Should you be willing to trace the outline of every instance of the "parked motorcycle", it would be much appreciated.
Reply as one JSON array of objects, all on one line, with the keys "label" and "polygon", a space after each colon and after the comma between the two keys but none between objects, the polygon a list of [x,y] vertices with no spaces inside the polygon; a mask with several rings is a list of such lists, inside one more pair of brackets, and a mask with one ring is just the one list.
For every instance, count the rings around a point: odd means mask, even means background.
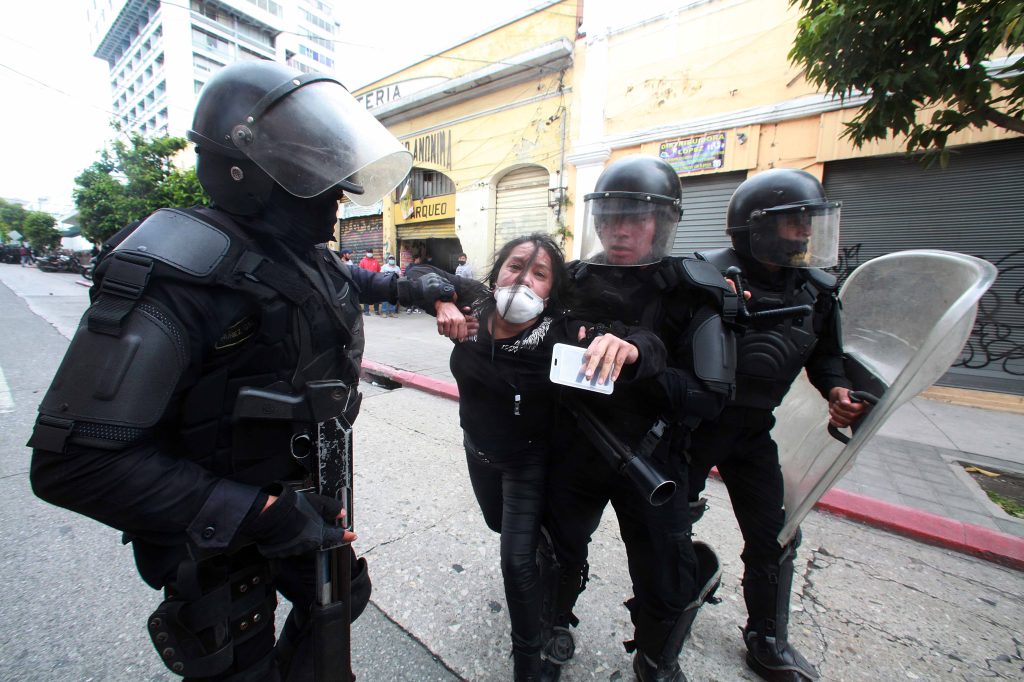
[{"label": "parked motorcycle", "polygon": [[58,253],[52,253],[37,259],[36,265],[39,270],[47,272],[82,274],[84,272],[84,268],[76,257]]}]

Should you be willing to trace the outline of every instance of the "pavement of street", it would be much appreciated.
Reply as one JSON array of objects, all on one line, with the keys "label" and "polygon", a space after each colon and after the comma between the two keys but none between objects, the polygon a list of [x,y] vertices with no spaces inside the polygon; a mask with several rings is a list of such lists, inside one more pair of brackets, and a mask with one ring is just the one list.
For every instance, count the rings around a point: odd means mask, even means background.
[{"label": "pavement of street", "polygon": [[[356,438],[357,551],[369,560],[375,590],[370,610],[354,627],[354,659],[358,680],[510,680],[508,623],[500,574],[498,537],[485,527],[468,482],[455,402],[423,391],[366,384]],[[29,452],[24,446],[40,399],[85,306],[84,288],[63,277],[0,265],[0,324],[5,331],[0,358],[8,400],[0,404],[0,529],[6,540],[0,571],[0,680],[101,680],[178,680],[162,667],[144,631],[146,617],[160,599],[135,576],[130,549],[120,545],[118,532],[34,498],[27,481]],[[826,681],[1022,679],[1024,668],[1020,613],[1024,612],[1022,572],[938,546],[931,546],[827,513],[807,517],[794,585],[789,639],[817,666]],[[744,620],[739,537],[723,485],[711,480],[707,490],[712,507],[695,532],[715,547],[723,561],[722,603],[702,610],[680,660],[692,682],[751,681],[738,628]],[[612,514],[607,514],[591,543],[591,581],[579,604],[578,654],[562,674],[564,680],[632,680],[630,661],[621,644],[632,629],[622,602],[631,592],[623,547]],[[403,314],[399,319],[368,318],[368,357],[406,369],[411,374],[445,384],[449,342],[433,335],[432,320]]]}]

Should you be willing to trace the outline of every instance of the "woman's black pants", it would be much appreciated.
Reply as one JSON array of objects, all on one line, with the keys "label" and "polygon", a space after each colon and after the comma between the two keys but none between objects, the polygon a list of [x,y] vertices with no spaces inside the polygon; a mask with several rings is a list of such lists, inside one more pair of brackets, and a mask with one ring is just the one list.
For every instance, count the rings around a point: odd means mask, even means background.
[{"label": "woman's black pants", "polygon": [[467,436],[465,442],[469,474],[474,492],[488,527],[500,535],[500,559],[512,632],[513,650],[525,653],[538,653],[541,643],[540,619],[541,599],[536,553],[544,502],[546,447],[537,447],[498,457],[475,448]]}]

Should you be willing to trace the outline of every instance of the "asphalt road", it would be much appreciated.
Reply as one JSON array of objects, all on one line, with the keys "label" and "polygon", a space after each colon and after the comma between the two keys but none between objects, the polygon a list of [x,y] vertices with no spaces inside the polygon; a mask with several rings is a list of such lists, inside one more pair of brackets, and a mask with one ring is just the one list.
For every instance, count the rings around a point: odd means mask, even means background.
[{"label": "asphalt road", "polygon": [[[387,390],[369,385],[357,429],[357,550],[368,558],[374,584],[373,605],[354,627],[354,662],[360,680],[510,680],[508,624],[498,564],[498,538],[484,526],[467,479],[455,403],[408,389]],[[160,664],[144,630],[145,619],[159,601],[159,595],[142,584],[117,531],[42,502],[32,495],[28,480],[29,452],[24,446],[38,405],[68,341],[86,300],[72,277],[0,265],[0,522],[5,540],[0,565],[0,680],[173,680]],[[1024,577],[1020,572],[815,512],[806,520],[795,582],[791,639],[828,680],[961,680],[1024,679]],[[633,678],[621,641],[631,633],[623,602],[630,594],[623,549],[610,513],[593,539],[591,581],[579,604],[578,657],[565,671],[563,680],[628,680]],[[690,680],[753,680],[743,665],[740,542],[723,486],[712,480],[708,489],[712,506],[696,534],[717,548],[724,563],[723,603],[702,610],[681,661]]]}]

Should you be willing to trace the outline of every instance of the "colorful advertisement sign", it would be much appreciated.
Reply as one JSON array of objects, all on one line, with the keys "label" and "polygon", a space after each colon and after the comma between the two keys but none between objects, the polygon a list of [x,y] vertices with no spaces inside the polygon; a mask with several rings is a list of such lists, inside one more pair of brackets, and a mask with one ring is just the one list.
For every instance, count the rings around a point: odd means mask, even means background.
[{"label": "colorful advertisement sign", "polygon": [[724,163],[726,132],[721,132],[709,133],[660,144],[659,152],[660,158],[666,161],[679,173],[686,173],[700,171],[721,169]]}]

